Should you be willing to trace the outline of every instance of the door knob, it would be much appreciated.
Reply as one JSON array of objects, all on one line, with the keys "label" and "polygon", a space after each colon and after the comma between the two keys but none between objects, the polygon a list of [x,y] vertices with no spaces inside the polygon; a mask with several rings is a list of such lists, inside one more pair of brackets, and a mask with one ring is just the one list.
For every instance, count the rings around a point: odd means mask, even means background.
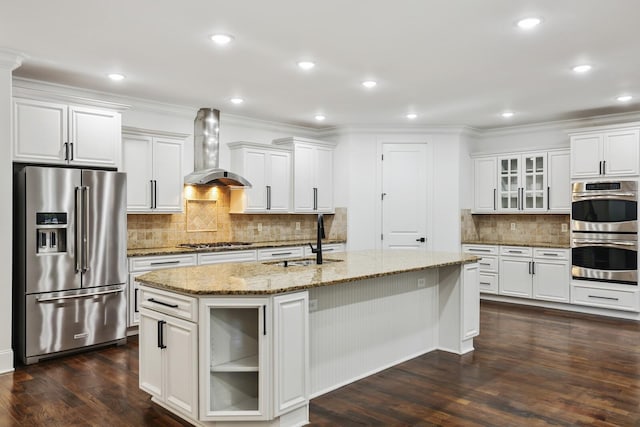
[{"label": "door knob", "polygon": [[418,242],[422,242],[423,244],[426,240],[426,238],[425,237],[422,237],[415,240]]}]

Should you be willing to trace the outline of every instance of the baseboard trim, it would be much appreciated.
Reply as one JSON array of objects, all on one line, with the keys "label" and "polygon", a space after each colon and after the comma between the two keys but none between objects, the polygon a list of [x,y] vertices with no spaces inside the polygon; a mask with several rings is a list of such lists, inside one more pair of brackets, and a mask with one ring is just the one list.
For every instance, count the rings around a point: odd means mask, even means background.
[{"label": "baseboard trim", "polygon": [[0,374],[12,372],[14,371],[14,354],[12,349],[9,349],[0,351]]}]

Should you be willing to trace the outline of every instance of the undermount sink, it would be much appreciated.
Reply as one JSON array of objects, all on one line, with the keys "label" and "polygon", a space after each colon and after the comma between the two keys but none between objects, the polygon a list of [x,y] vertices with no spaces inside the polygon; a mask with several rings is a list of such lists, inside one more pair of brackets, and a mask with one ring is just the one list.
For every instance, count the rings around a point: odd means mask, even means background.
[{"label": "undermount sink", "polygon": [[[273,261],[265,262],[262,264],[271,265],[279,265],[283,267],[290,267],[307,266],[316,265],[316,261],[315,257],[313,258],[297,259],[293,260]],[[332,259],[323,259],[323,265],[326,264],[338,262],[342,262],[344,260]]]}]

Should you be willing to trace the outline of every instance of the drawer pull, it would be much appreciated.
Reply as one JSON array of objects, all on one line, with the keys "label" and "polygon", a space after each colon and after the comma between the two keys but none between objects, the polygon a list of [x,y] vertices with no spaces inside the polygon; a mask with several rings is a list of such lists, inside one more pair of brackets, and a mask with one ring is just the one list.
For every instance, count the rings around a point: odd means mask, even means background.
[{"label": "drawer pull", "polygon": [[480,285],[485,285],[489,286],[492,285],[488,282],[480,282]]},{"label": "drawer pull", "polygon": [[613,297],[598,296],[594,295],[588,295],[589,298],[600,299],[616,301],[619,301],[619,298]]},{"label": "drawer pull", "polygon": [[559,256],[559,254],[555,253],[544,253],[541,255],[546,256]]},{"label": "drawer pull", "polygon": [[507,252],[512,253],[518,254],[522,254],[524,253],[523,251],[515,250],[510,250]]},{"label": "drawer pull", "polygon": [[149,264],[153,266],[158,265],[166,265],[179,264],[180,262],[179,260],[175,260],[175,261],[154,262],[152,262]]},{"label": "drawer pull", "polygon": [[294,253],[290,252],[280,252],[278,253],[272,253],[271,256],[278,256],[291,255]]},{"label": "drawer pull", "polygon": [[489,249],[485,249],[469,248],[468,251],[471,252],[481,252],[488,253],[492,251]]},{"label": "drawer pull", "polygon": [[148,301],[154,303],[168,307],[173,308],[177,308],[179,307],[178,304],[171,304],[164,302],[156,300],[153,298],[148,298]]},{"label": "drawer pull", "polygon": [[492,265],[489,263],[479,263],[479,265],[488,266]]}]

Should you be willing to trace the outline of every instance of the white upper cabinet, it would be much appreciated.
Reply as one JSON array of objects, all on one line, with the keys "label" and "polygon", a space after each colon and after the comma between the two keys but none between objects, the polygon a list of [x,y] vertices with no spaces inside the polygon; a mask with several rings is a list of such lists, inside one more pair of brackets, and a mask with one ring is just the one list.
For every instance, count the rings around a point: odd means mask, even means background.
[{"label": "white upper cabinet", "polygon": [[494,155],[489,157],[483,157],[475,158],[473,162],[474,168],[474,213],[495,212],[497,208],[497,182],[496,178],[497,164],[497,160]]},{"label": "white upper cabinet", "polygon": [[294,213],[334,213],[333,196],[333,155],[335,144],[311,139],[294,137],[273,140],[274,144],[291,147],[293,154],[293,195]]},{"label": "white upper cabinet", "polygon": [[231,195],[231,204],[230,213],[286,213],[291,211],[291,150],[268,145],[243,142],[235,142],[229,144],[231,156],[231,170],[247,179],[252,184],[252,188],[232,188]]},{"label": "white upper cabinet", "polygon": [[498,156],[498,210],[504,212],[547,211],[547,171],[546,167],[547,157],[546,151],[503,156]]},{"label": "white upper cabinet", "polygon": [[128,128],[123,134],[123,171],[127,173],[127,212],[138,212],[156,213],[165,212],[183,212],[183,185],[184,175],[182,166],[183,148],[184,139],[189,135],[132,129]]},{"label": "white upper cabinet", "polygon": [[571,133],[571,178],[594,178],[638,175],[640,170],[640,126],[634,124],[633,126],[615,127],[610,126],[594,128],[577,132]]},{"label": "white upper cabinet", "polygon": [[549,212],[556,213],[569,213],[571,200],[570,171],[570,150],[548,151],[547,163],[548,173],[547,178],[548,192],[547,196],[549,200],[547,204]]},{"label": "white upper cabinet", "polygon": [[17,161],[59,164],[67,164],[117,168],[120,164],[121,148],[121,116],[119,111],[102,108],[27,98],[14,97],[13,102],[13,158]]}]

